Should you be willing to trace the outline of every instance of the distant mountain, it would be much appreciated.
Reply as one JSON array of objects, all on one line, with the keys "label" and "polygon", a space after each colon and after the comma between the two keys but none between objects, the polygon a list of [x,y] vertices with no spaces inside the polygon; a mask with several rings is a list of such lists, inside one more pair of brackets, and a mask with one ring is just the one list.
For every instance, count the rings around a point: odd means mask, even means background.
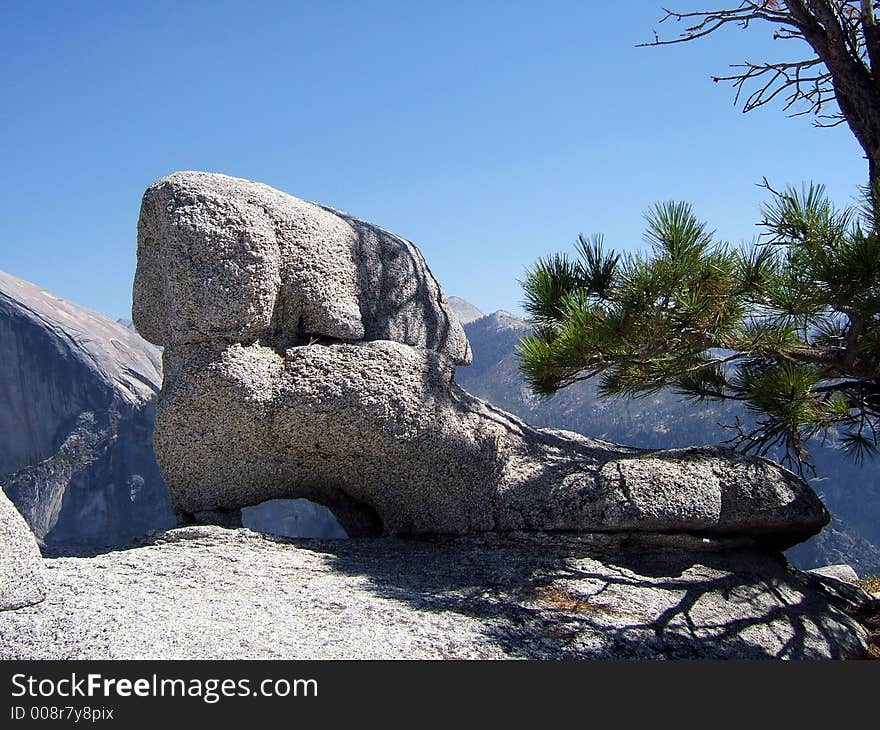
[{"label": "distant mountain", "polygon": [[[712,403],[692,404],[671,393],[663,392],[639,399],[601,399],[592,382],[578,383],[548,398],[534,396],[519,373],[515,351],[518,340],[530,329],[527,322],[507,312],[499,311],[464,324],[475,359],[471,366],[458,368],[455,377],[457,382],[468,391],[514,413],[533,425],[563,428],[597,438],[645,448],[671,447],[722,443],[729,436],[720,424],[732,423],[737,411],[726,404]],[[790,556],[801,568],[846,561],[862,574],[880,574],[880,467],[877,463],[858,466],[835,448],[815,445],[813,449],[820,475],[812,485],[837,517],[821,535],[794,549]]]},{"label": "distant mountain", "polygon": [[469,302],[459,297],[452,296],[446,298],[450,307],[463,325],[480,318],[484,316],[483,312]]},{"label": "distant mountain", "polygon": [[820,534],[809,540],[788,550],[786,554],[792,563],[805,569],[830,565],[849,564],[863,577],[870,575],[880,575],[880,548],[870,542],[837,516],[833,516],[830,524],[826,526]]},{"label": "distant mountain", "polygon": [[244,526],[266,533],[282,536],[304,538],[343,539],[347,538],[347,534],[329,509],[305,499],[278,499],[243,509],[243,522]]},{"label": "distant mountain", "polygon": [[152,439],[155,395],[161,385],[161,354],[134,333],[96,313],[63,300],[32,284],[0,271],[0,355],[4,364],[0,376],[0,483],[45,547],[54,552],[80,551],[121,544],[152,529],[166,528],[174,524],[166,489],[153,454]]}]

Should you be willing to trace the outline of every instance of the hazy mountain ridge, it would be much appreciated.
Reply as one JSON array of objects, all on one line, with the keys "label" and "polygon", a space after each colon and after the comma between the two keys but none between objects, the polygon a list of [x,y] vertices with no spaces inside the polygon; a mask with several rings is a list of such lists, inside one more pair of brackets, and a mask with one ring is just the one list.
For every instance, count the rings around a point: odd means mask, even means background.
[{"label": "hazy mountain ridge", "polygon": [[[515,352],[517,343],[530,326],[527,322],[507,312],[499,311],[467,323],[465,327],[473,353],[473,365],[456,369],[455,379],[462,387],[537,426],[564,428],[596,438],[647,448],[718,444],[730,436],[720,424],[733,423],[736,410],[726,404],[708,402],[693,404],[671,393],[663,392],[639,399],[599,399],[593,382],[578,383],[549,398],[542,398],[532,394],[519,372]],[[837,517],[821,535],[793,549],[788,555],[802,568],[837,562],[849,562],[861,574],[880,574],[880,468],[878,464],[856,465],[837,449],[815,445],[814,450],[819,476],[812,485]]]}]

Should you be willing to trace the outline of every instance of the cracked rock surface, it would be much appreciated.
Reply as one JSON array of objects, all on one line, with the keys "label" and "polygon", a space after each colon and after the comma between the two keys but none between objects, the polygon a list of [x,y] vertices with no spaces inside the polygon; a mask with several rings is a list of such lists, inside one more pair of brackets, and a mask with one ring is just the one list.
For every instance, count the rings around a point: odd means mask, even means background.
[{"label": "cracked rock surface", "polygon": [[519,534],[411,539],[389,538],[336,541],[282,541],[245,530],[209,526],[174,529],[142,547],[85,558],[47,559],[51,590],[40,605],[0,613],[0,659],[257,658],[273,659],[364,658],[831,658],[864,656],[866,632],[848,613],[871,599],[856,587],[790,569],[781,558],[684,537]]}]

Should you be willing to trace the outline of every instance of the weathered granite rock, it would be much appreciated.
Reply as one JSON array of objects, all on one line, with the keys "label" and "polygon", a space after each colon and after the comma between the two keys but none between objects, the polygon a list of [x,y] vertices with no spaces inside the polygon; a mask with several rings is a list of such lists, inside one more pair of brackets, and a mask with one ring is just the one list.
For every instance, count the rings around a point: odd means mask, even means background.
[{"label": "weathered granite rock", "polygon": [[173,174],[151,185],[144,195],[138,227],[138,267],[134,287],[133,319],[139,332],[150,341],[168,346],[219,341],[248,343],[271,336],[289,345],[303,344],[317,337],[348,341],[388,339],[441,352],[460,365],[471,361],[468,343],[462,327],[446,303],[443,292],[414,245],[396,235],[343,213],[286,195],[263,184],[215,174],[186,172]]},{"label": "weathered granite rock", "polygon": [[749,550],[717,549],[699,540],[602,535],[564,536],[538,533],[435,538],[289,542],[270,540],[248,531],[195,526],[169,532],[144,547],[87,558],[50,559],[53,588],[49,598],[38,606],[0,613],[0,659],[433,659],[514,658],[561,659],[768,658],[805,659],[861,657],[866,653],[866,631],[851,615],[871,600],[857,588],[792,570],[775,556]]},{"label": "weathered granite rock", "polygon": [[[584,381],[564,389],[551,398],[540,398],[531,392],[518,369],[517,343],[530,328],[528,322],[502,311],[498,311],[471,322],[462,321],[473,352],[473,363],[456,371],[456,380],[465,390],[539,427],[559,428],[643,448],[669,448],[718,444],[728,437],[721,424],[735,423],[737,416],[747,420],[752,416],[730,403],[704,403],[697,409],[671,392],[661,392],[645,399],[604,399],[599,396],[594,381]],[[869,464],[858,466],[840,448],[811,441],[809,449],[822,478],[813,483],[832,514],[831,522],[817,535],[787,551],[786,556],[796,566],[803,569],[848,562],[861,577],[880,574],[880,472]],[[472,307],[466,302],[448,297],[456,312]],[[852,490],[853,483],[859,483],[859,490]]]},{"label": "weathered granite rock", "polygon": [[24,519],[0,489],[0,611],[15,609],[37,603],[43,600],[46,595],[45,568],[36,540]]},{"label": "weathered granite rock", "polygon": [[331,507],[348,533],[429,534],[519,530],[684,532],[755,539],[783,548],[816,533],[828,520],[827,512],[805,481],[771,463],[712,448],[646,452],[596,441],[568,432],[535,429],[467,394],[453,383],[454,368],[471,356],[462,330],[415,247],[396,236],[347,216],[291,197],[263,185],[207,173],[177,173],[154,184],[146,192],[140,217],[134,317],[138,331],[164,348],[165,379],[159,400],[154,444],[177,511],[190,516],[230,512],[274,498],[305,498]]}]

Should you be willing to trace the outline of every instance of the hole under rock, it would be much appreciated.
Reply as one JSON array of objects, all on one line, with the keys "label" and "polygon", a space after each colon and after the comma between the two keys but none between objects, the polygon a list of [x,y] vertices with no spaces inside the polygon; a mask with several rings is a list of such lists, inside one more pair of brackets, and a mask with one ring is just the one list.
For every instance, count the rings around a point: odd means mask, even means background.
[{"label": "hole under rock", "polygon": [[278,499],[267,501],[255,506],[244,508],[242,512],[242,525],[253,530],[285,537],[298,538],[347,539],[348,535],[332,512],[324,506],[305,499]]}]

